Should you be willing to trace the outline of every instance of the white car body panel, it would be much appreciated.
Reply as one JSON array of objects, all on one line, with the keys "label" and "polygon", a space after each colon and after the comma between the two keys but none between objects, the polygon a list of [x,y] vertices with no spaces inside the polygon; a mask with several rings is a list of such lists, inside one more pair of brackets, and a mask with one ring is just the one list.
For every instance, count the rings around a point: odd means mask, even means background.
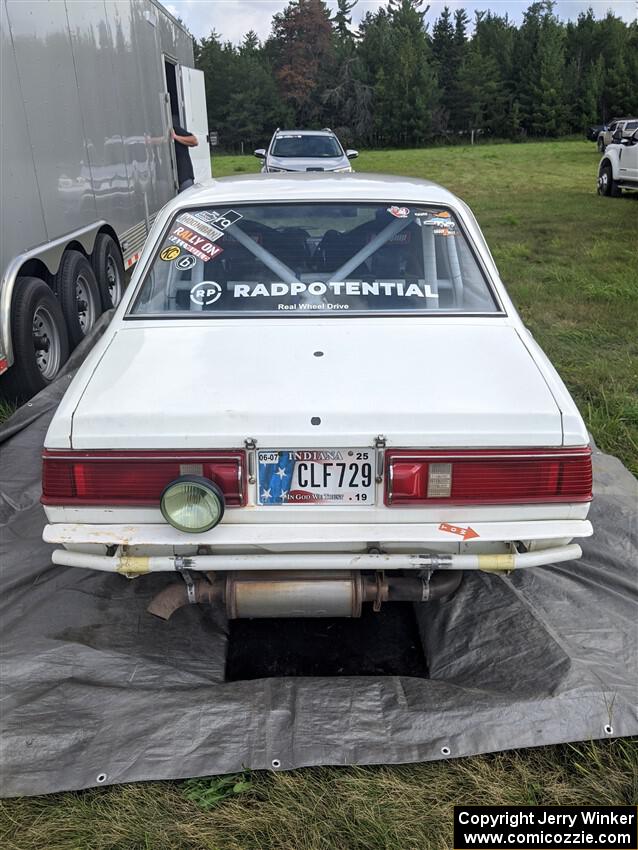
[{"label": "white car body panel", "polygon": [[611,150],[607,156],[613,164],[613,170],[614,178],[620,181],[632,181],[638,184],[638,141],[631,144],[621,144],[613,146],[613,155]]},{"label": "white car body panel", "polygon": [[[379,526],[376,520],[364,522],[307,523],[293,522],[266,523],[261,521],[250,526],[225,522],[215,529],[198,536],[198,546],[213,546],[217,552],[286,552],[301,547],[306,551],[363,551],[373,538],[386,552],[397,552],[411,550],[418,546],[428,545],[440,551],[459,552],[476,550],[476,544],[451,541],[449,533],[441,530],[440,522],[420,523],[386,523],[379,537]],[[91,544],[93,550],[123,543],[129,547],[171,547],[181,552],[193,547],[192,535],[177,530],[166,523],[149,524],[97,524],[56,523],[45,527],[44,538],[46,542],[81,545]],[[483,551],[492,543],[500,544],[503,539],[515,536],[524,540],[542,540],[552,544],[591,534],[591,524],[586,520],[521,522],[522,521],[473,522],[472,527],[480,537]]]},{"label": "white car body panel", "polygon": [[[381,434],[390,448],[482,448],[588,446],[588,432],[567,389],[518,316],[508,296],[475,218],[463,202],[439,186],[422,181],[376,175],[257,175],[212,181],[183,193],[159,213],[132,280],[108,329],[79,369],[51,423],[44,446],[50,450],[243,448],[245,440],[256,440],[259,448],[373,447]],[[178,210],[210,205],[218,206],[271,201],[376,201],[400,204],[441,204],[452,209],[470,238],[502,310],[489,316],[410,316],[165,319],[124,318],[168,222]],[[379,483],[374,507],[257,506],[254,483],[248,490],[248,507],[227,510],[220,525],[196,543],[238,551],[360,550],[381,540],[389,552],[417,545],[439,551],[507,551],[508,541],[523,540],[532,549],[591,534],[587,503],[558,504],[384,507],[383,483]],[[196,542],[170,528],[155,508],[47,506],[46,539],[80,551],[117,544],[157,551],[177,551]],[[464,543],[437,528],[441,522],[481,525],[478,538]],[[310,424],[312,415],[322,418],[319,427]]]},{"label": "white car body panel", "polygon": [[[74,411],[71,445],[73,449],[180,448],[200,449],[241,447],[248,436],[262,448],[370,446],[378,434],[386,434],[388,445],[416,447],[562,446],[561,414],[549,388],[515,330],[496,318],[492,323],[456,325],[452,319],[390,319],[259,320],[259,333],[249,319],[159,324],[145,328],[131,321],[115,334]],[[312,426],[310,416],[320,416],[321,426]],[[236,352],[227,366],[229,352]],[[325,356],[312,356],[320,349]]]}]

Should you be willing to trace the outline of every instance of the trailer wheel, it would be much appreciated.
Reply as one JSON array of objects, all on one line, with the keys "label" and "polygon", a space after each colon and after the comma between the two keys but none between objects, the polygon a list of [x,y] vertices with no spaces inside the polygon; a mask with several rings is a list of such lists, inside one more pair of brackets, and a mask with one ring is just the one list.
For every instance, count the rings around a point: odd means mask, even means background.
[{"label": "trailer wheel", "polygon": [[3,395],[10,399],[27,400],[52,382],[69,356],[69,345],[67,332],[61,308],[53,293],[44,281],[34,277],[22,277],[17,279],[12,302],[12,333],[15,363],[3,378]]},{"label": "trailer wheel", "polygon": [[91,263],[97,280],[103,309],[107,310],[117,306],[121,299],[125,285],[125,274],[122,256],[116,241],[107,234],[103,233],[98,235],[91,259]]},{"label": "trailer wheel", "polygon": [[84,255],[78,251],[69,250],[64,255],[56,277],[58,296],[66,324],[71,345],[74,348],[88,333],[102,313],[102,307],[99,289],[92,266]]}]

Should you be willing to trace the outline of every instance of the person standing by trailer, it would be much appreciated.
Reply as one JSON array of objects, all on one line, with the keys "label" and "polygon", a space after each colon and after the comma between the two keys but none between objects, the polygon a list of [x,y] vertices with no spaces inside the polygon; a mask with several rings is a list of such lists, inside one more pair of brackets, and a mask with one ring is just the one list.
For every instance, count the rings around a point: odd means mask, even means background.
[{"label": "person standing by trailer", "polygon": [[178,182],[179,186],[178,193],[183,191],[193,185],[194,181],[194,172],[188,148],[197,146],[198,142],[197,137],[179,125],[177,117],[173,115],[173,120],[172,137],[175,143],[176,159],[178,175]]}]

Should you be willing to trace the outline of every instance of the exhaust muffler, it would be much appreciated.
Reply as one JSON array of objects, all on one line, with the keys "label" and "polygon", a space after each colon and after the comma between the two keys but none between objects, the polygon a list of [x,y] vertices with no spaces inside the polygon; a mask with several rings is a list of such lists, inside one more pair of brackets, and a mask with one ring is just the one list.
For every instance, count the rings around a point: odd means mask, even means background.
[{"label": "exhaust muffler", "polygon": [[363,603],[370,602],[376,612],[384,602],[425,602],[451,595],[459,586],[462,575],[461,571],[448,571],[406,576],[378,573],[366,574],[359,571],[285,571],[238,572],[222,574],[207,573],[207,580],[193,580],[187,572],[183,573],[184,583],[171,585],[156,595],[147,608],[150,613],[166,620],[179,608],[190,603],[206,603],[224,605],[228,619],[249,618],[284,618],[361,617]]}]

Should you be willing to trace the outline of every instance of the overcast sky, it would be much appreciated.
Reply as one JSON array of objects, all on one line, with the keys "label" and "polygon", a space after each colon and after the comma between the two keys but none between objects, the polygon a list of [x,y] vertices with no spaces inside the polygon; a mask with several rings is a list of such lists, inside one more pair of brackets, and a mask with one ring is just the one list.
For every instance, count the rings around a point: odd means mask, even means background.
[{"label": "overcast sky", "polygon": [[[181,18],[196,38],[207,36],[214,29],[223,39],[238,43],[249,29],[254,29],[262,40],[269,36],[273,14],[283,9],[287,4],[286,0],[172,0],[163,4],[172,13]],[[561,19],[574,19],[591,5],[597,17],[603,17],[608,9],[627,21],[636,20],[638,15],[638,0],[557,0],[555,11]],[[498,14],[508,14],[513,21],[520,23],[524,11],[530,4],[532,0],[484,0],[480,2],[457,0],[430,0],[430,10],[426,18],[431,25],[446,4],[452,9],[465,8],[472,18],[474,9],[489,9]],[[385,4],[385,0],[360,0],[353,11],[353,23],[358,23],[367,11],[372,11]],[[336,0],[327,0],[329,6],[336,9]]]}]

